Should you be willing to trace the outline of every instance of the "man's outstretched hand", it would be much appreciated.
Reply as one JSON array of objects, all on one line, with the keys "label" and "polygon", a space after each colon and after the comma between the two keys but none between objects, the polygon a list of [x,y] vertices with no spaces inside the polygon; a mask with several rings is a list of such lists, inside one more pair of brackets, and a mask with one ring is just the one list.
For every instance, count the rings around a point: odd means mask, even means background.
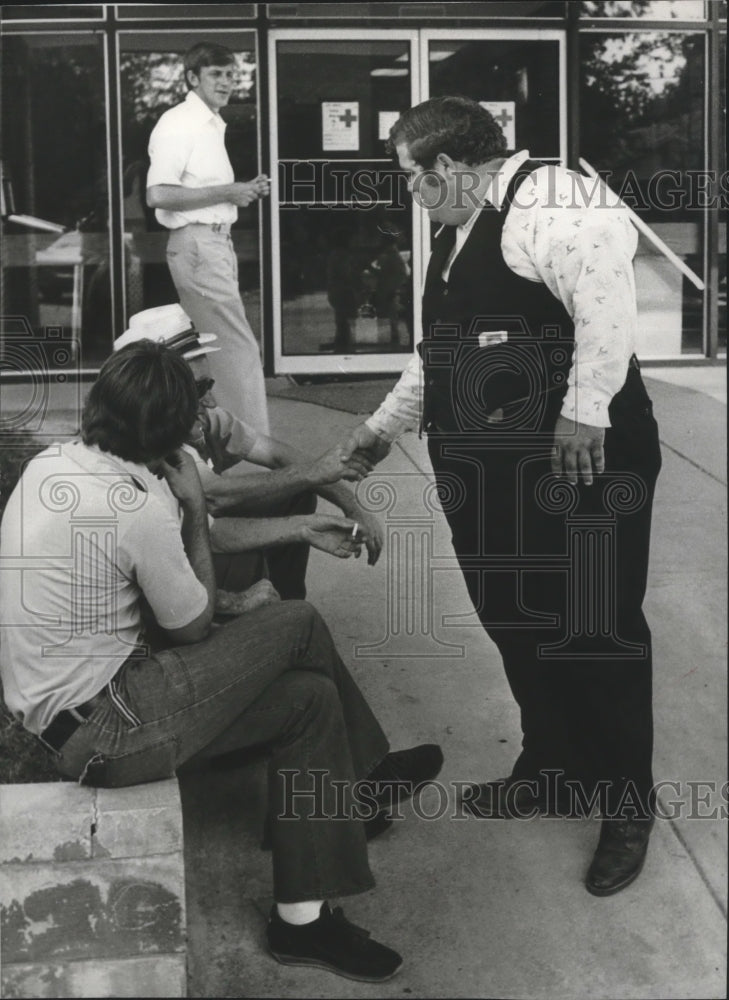
[{"label": "man's outstretched hand", "polygon": [[366,423],[362,423],[353,429],[348,438],[342,442],[342,448],[346,456],[351,460],[358,458],[369,463],[371,468],[385,458],[391,448],[391,443],[382,438],[369,428]]},{"label": "man's outstretched hand", "polygon": [[560,414],[555,425],[554,444],[551,463],[553,473],[557,475],[565,475],[568,481],[573,484],[578,483],[578,477],[582,477],[585,485],[593,485],[593,474],[601,474],[605,468],[604,449],[605,428],[574,422]]},{"label": "man's outstretched hand", "polygon": [[371,471],[373,463],[365,454],[349,452],[344,444],[337,444],[326,452],[311,464],[308,471],[309,477],[313,486],[335,483],[342,479],[359,482]]}]

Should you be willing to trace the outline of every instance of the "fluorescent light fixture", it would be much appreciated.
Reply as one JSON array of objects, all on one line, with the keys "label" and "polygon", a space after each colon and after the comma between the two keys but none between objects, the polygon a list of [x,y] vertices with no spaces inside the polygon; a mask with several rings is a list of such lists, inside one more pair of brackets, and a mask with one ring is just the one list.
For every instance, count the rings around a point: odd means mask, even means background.
[{"label": "fluorescent light fixture", "polygon": [[430,50],[429,55],[429,61],[434,62],[439,62],[451,57],[454,54],[456,50]]},{"label": "fluorescent light fixture", "polygon": [[401,77],[409,75],[409,69],[403,68],[385,67],[387,68],[380,68],[371,70],[370,75],[373,77]]}]

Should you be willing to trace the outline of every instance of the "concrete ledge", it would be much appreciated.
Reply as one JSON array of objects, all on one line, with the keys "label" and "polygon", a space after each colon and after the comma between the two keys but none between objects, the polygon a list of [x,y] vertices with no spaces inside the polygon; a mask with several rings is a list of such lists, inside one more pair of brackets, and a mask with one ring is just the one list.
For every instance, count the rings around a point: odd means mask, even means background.
[{"label": "concrete ledge", "polygon": [[0,786],[0,910],[1,925],[0,984],[3,997],[185,997],[186,937],[182,818],[177,780],[119,789],[92,789],[72,783],[55,783]]}]

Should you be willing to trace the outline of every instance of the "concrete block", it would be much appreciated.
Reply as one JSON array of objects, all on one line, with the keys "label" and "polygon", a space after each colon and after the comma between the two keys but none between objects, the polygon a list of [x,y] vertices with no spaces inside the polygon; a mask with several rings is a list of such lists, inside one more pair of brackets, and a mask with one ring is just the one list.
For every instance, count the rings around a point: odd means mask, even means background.
[{"label": "concrete block", "polygon": [[2,901],[3,963],[126,957],[140,954],[177,952],[184,948],[184,872],[181,857],[156,855],[150,858],[99,860],[66,864],[6,865],[0,867],[0,897]]},{"label": "concrete block", "polygon": [[177,779],[172,779],[128,788],[110,789],[97,789],[96,794],[95,823],[92,841],[92,856],[118,858],[167,854],[182,850],[181,806]]},{"label": "concrete block", "polygon": [[0,785],[0,863],[81,860],[92,857],[91,828],[95,790],[82,787],[74,783],[50,783]]},{"label": "concrete block", "polygon": [[83,788],[72,782],[1,787],[0,920],[0,997],[184,996],[186,955],[185,881],[182,834],[182,813],[176,780],[107,791]]},{"label": "concrete block", "polygon": [[186,996],[186,964],[184,955],[166,955],[149,958],[138,958],[118,960],[85,961],[50,964],[12,965],[3,976],[2,995],[5,999],[38,997],[49,998],[146,997],[157,998]]}]

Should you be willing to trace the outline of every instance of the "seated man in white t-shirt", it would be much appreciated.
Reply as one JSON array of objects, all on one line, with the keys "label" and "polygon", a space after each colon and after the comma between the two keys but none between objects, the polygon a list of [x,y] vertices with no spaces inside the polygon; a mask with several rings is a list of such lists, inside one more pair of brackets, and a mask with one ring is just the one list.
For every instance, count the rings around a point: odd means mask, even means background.
[{"label": "seated man in white t-shirt", "polygon": [[[339,446],[314,459],[287,444],[255,430],[227,410],[217,406],[210,391],[213,387],[208,357],[218,351],[216,334],[197,331],[180,305],[153,307],[131,317],[129,329],[116,340],[114,350],[146,338],[172,347],[185,358],[194,373],[200,397],[198,416],[187,446],[194,455],[210,512],[215,518],[210,527],[218,587],[227,593],[244,591],[265,575],[283,599],[303,599],[306,595],[305,578],[310,546],[337,556],[350,554],[339,543],[358,525],[356,534],[367,547],[369,565],[375,565],[382,548],[382,533],[377,517],[362,508],[350,487],[341,480],[359,478],[366,469],[342,462]],[[315,514],[318,495],[339,507],[345,517]]]},{"label": "seated man in white t-shirt", "polygon": [[[275,602],[211,629],[216,590],[205,500],[192,456],[182,449],[196,416],[198,401],[194,377],[179,353],[145,340],[113,354],[103,366],[84,407],[81,440],[50,447],[29,462],[3,513],[0,541],[5,562],[0,578],[0,620],[4,623],[0,675],[8,708],[48,748],[61,775],[91,786],[118,787],[171,777],[186,762],[214,759],[248,747],[264,747],[268,755],[268,812],[271,828],[274,904],[267,930],[268,951],[283,964],[315,965],[358,980],[381,981],[395,974],[403,961],[396,952],[365,937],[325,901],[328,897],[354,894],[372,889],[363,819],[386,808],[399,781],[407,794],[440,770],[441,750],[432,744],[390,754],[386,736],[338,654],[326,626],[314,608],[302,601]],[[145,601],[166,638],[166,647],[153,651],[143,642],[141,604]],[[341,542],[351,555],[360,544],[350,536]]]}]

